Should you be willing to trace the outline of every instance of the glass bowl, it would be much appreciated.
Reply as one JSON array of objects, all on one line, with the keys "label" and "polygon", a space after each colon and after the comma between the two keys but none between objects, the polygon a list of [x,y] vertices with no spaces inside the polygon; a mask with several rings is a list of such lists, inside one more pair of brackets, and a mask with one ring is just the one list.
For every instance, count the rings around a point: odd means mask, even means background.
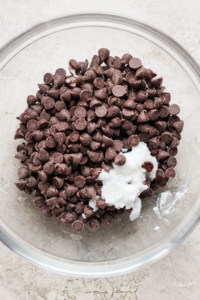
[{"label": "glass bowl", "polygon": [[[153,262],[167,254],[185,238],[199,220],[200,212],[199,188],[200,182],[200,136],[198,128],[200,127],[200,83],[199,79],[200,69],[196,63],[185,50],[169,37],[147,25],[124,17],[104,14],[78,14],[64,17],[40,24],[32,28],[11,41],[0,50],[0,93],[1,97],[0,106],[0,199],[1,203],[0,218],[1,241],[18,254],[41,266],[67,275],[91,277],[99,277],[116,275],[131,271]],[[69,58],[74,58],[78,60],[91,59],[92,55],[101,47],[106,47],[110,49],[113,56],[129,53],[142,59],[144,66],[148,67],[164,78],[163,84],[171,94],[173,103],[178,103],[181,107],[181,117],[185,123],[178,155],[177,177],[167,185],[166,189],[160,189],[160,193],[168,191],[163,198],[157,194],[153,198],[144,200],[141,216],[136,221],[131,222],[128,216],[124,215],[117,218],[112,227],[102,226],[97,232],[90,232],[87,228],[83,233],[75,234],[67,224],[63,224],[57,218],[45,218],[40,210],[34,207],[29,197],[25,195],[16,188],[14,183],[17,177],[17,170],[20,164],[14,157],[18,141],[14,141],[13,137],[18,124],[16,117],[26,108],[26,98],[28,94],[34,94],[37,89],[37,83],[42,82],[44,72],[53,72],[60,67],[67,68]]]}]

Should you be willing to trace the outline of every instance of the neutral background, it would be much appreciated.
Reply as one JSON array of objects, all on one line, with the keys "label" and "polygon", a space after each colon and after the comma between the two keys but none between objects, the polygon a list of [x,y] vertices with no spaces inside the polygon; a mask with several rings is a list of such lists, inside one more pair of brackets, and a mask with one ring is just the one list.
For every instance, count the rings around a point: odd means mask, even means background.
[{"label": "neutral background", "polygon": [[[83,300],[105,300],[109,299],[142,300],[200,300],[200,294],[200,225],[190,236],[168,256],[156,263],[133,273],[114,278],[102,279],[83,279],[66,277],[49,272],[31,264],[10,251],[4,245],[0,244],[0,299],[7,300],[29,299],[38,300],[46,299],[51,300]],[[176,40],[189,51],[192,56],[200,63],[200,8],[198,0],[122,0],[37,0],[0,0],[0,46],[12,38],[33,25],[51,18],[79,11],[102,11],[123,14],[133,18],[136,18],[162,30]]]}]

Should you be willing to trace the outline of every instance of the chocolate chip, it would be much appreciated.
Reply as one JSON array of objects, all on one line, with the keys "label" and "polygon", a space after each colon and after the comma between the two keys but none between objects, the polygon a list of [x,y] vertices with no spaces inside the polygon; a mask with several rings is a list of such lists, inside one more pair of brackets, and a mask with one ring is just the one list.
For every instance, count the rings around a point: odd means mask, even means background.
[{"label": "chocolate chip", "polygon": [[85,89],[86,90],[82,90],[80,94],[80,98],[82,101],[86,101],[86,102],[92,97],[92,93],[91,90]]},{"label": "chocolate chip", "polygon": [[156,176],[155,180],[156,182],[160,182],[165,178],[165,174],[163,170],[162,169],[158,169],[156,172]]},{"label": "chocolate chip", "polygon": [[96,90],[94,94],[95,94],[95,95],[98,99],[103,100],[107,97],[107,89],[106,88],[103,88]]},{"label": "chocolate chip", "polygon": [[169,93],[165,92],[166,93],[161,93],[161,95],[160,96],[163,102],[163,104],[167,104],[165,105],[169,104],[169,103],[171,99],[171,97]]},{"label": "chocolate chip", "polygon": [[86,120],[84,118],[80,118],[76,120],[74,124],[74,125],[76,129],[76,130],[81,131],[82,131],[86,128],[87,124]]},{"label": "chocolate chip", "polygon": [[43,167],[43,171],[47,174],[49,174],[47,175],[53,174],[54,170],[54,165],[52,161],[45,163]]},{"label": "chocolate chip", "polygon": [[[172,130],[171,132],[173,137],[176,137],[179,141],[181,139],[181,135],[180,132],[179,132],[176,130]],[[171,129],[169,126],[169,131]]]},{"label": "chocolate chip", "polygon": [[153,166],[152,162],[148,161],[146,162],[144,162],[142,166],[142,168],[143,168],[149,173],[153,170],[154,166]]},{"label": "chocolate chip", "polygon": [[170,105],[169,110],[169,112],[171,115],[175,115],[179,114],[180,110],[180,109],[179,105],[175,104],[171,104],[173,105]]},{"label": "chocolate chip", "polygon": [[84,227],[84,223],[80,220],[77,220],[72,223],[72,228],[75,232],[79,232],[83,231]]},{"label": "chocolate chip", "polygon": [[95,163],[99,163],[103,161],[104,156],[102,151],[92,151],[88,150],[87,153],[91,161]]},{"label": "chocolate chip", "polygon": [[174,171],[173,167],[169,167],[171,168],[168,168],[165,172],[167,178],[169,179],[170,178],[174,178],[176,173],[175,174],[175,169]]},{"label": "chocolate chip", "polygon": [[177,163],[177,161],[175,157],[170,157],[167,161],[168,168],[169,167],[175,167]]},{"label": "chocolate chip", "polygon": [[45,162],[49,160],[49,154],[46,150],[42,149],[40,149],[37,155],[37,156],[40,161]]},{"label": "chocolate chip", "polygon": [[142,110],[139,115],[137,119],[137,122],[140,123],[148,122],[149,120],[149,116],[146,110]]},{"label": "chocolate chip", "polygon": [[96,78],[95,78],[93,83],[95,87],[95,88],[100,89],[102,89],[104,86],[104,82],[102,78],[98,77]]},{"label": "chocolate chip", "polygon": [[108,110],[107,112],[107,116],[108,118],[118,116],[120,113],[120,111],[119,107],[112,105],[111,105]]},{"label": "chocolate chip", "polygon": [[61,221],[65,223],[72,223],[72,225],[74,221],[75,223],[76,218],[74,214],[70,212],[67,213],[66,213],[61,217]]},{"label": "chocolate chip", "polygon": [[166,131],[167,132],[162,133],[161,136],[161,141],[166,142],[164,143],[169,144],[172,140],[172,134],[171,133]]},{"label": "chocolate chip", "polygon": [[53,80],[53,75],[50,73],[46,73],[43,78],[43,79],[46,85],[47,84],[51,84]]},{"label": "chocolate chip", "polygon": [[22,161],[23,161],[27,158],[26,154],[27,154],[26,150],[22,150],[18,152],[15,156],[15,158],[20,159]]},{"label": "chocolate chip", "polygon": [[121,166],[125,164],[126,160],[125,156],[121,154],[120,154],[116,156],[114,162],[116,165]]},{"label": "chocolate chip", "polygon": [[92,141],[90,145],[91,150],[95,151],[100,148],[101,144],[101,143],[94,141]]},{"label": "chocolate chip", "polygon": [[154,121],[158,120],[159,116],[160,116],[160,112],[156,109],[153,109],[148,112],[149,119],[150,121]]},{"label": "chocolate chip", "polygon": [[86,181],[84,176],[76,176],[74,181],[74,185],[79,188],[83,188],[85,185]]},{"label": "chocolate chip", "polygon": [[91,109],[93,109],[98,106],[101,106],[102,102],[99,100],[95,98],[91,98],[90,100],[90,104],[89,104]]},{"label": "chocolate chip", "polygon": [[38,183],[38,181],[32,176],[31,176],[27,179],[27,183],[26,186],[30,188],[32,188],[37,187]]},{"label": "chocolate chip", "polygon": [[79,64],[81,73],[84,74],[86,71],[88,67],[88,65],[89,63],[87,59],[84,61],[79,61],[78,64]]},{"label": "chocolate chip", "polygon": [[61,145],[65,142],[66,138],[66,134],[63,132],[55,132],[54,137],[55,141],[59,144],[57,145]]},{"label": "chocolate chip", "polygon": [[38,125],[38,129],[42,130],[43,129],[47,128],[49,123],[47,120],[39,118],[41,119],[38,120],[38,124],[36,125]]},{"label": "chocolate chip", "polygon": [[116,152],[121,152],[123,147],[123,144],[121,140],[115,139],[113,142],[113,146]]},{"label": "chocolate chip", "polygon": [[167,126],[167,123],[164,121],[158,121],[154,123],[154,125],[160,132],[164,132]]},{"label": "chocolate chip", "polygon": [[150,139],[149,138],[148,145],[151,150],[152,149],[157,149],[159,145],[160,137],[156,136],[157,137],[154,137]]},{"label": "chocolate chip", "polygon": [[183,122],[181,119],[180,121],[174,122],[173,125],[177,131],[177,132],[181,133],[179,132],[182,132],[184,123]]},{"label": "chocolate chip", "polygon": [[29,95],[27,98],[27,102],[28,106],[30,106],[34,105],[37,101],[37,97],[36,97],[33,95]]},{"label": "chocolate chip", "polygon": [[142,111],[144,107],[142,103],[137,103],[136,105],[136,109],[138,113]]},{"label": "chocolate chip", "polygon": [[129,60],[129,64],[130,68],[135,70],[139,68],[140,66],[141,68],[142,63],[140,59],[138,58],[132,58]]},{"label": "chocolate chip", "polygon": [[130,147],[134,147],[138,145],[140,141],[138,135],[131,135],[128,139],[128,143]]},{"label": "chocolate chip", "polygon": [[46,173],[42,170],[38,171],[38,177],[41,182],[46,182],[48,178]]},{"label": "chocolate chip", "polygon": [[[118,85],[122,84],[123,80],[123,76],[121,71],[115,69],[112,73],[112,81],[114,85]],[[112,86],[111,91],[113,87],[114,86]]]},{"label": "chocolate chip", "polygon": [[84,81],[89,81],[89,82],[94,80],[96,77],[96,75],[94,71],[92,70],[87,70],[84,75],[83,78]]},{"label": "chocolate chip", "polygon": [[151,85],[157,87],[155,88],[159,88],[161,86],[163,79],[161,77],[151,80]]},{"label": "chocolate chip", "polygon": [[83,156],[82,153],[72,153],[74,154],[70,154],[70,160],[71,160],[74,167],[75,167],[79,164],[80,164],[81,161]]},{"label": "chocolate chip", "polygon": [[98,219],[94,218],[93,218],[89,220],[89,226],[91,230],[95,230],[100,227],[100,223]]},{"label": "chocolate chip", "polygon": [[137,115],[136,112],[130,109],[124,108],[123,107],[122,113],[124,117],[128,119],[133,118],[136,114],[137,117],[138,112]]},{"label": "chocolate chip", "polygon": [[64,179],[57,176],[53,178],[52,183],[56,188],[61,189],[63,187],[64,183]]},{"label": "chocolate chip", "polygon": [[158,160],[161,161],[159,160],[164,160],[169,157],[169,153],[168,153],[165,151],[161,149],[159,149],[158,152]]},{"label": "chocolate chip", "polygon": [[57,164],[59,164],[63,162],[63,154],[58,152],[53,152],[55,153],[51,154],[51,161],[52,161]]},{"label": "chocolate chip", "polygon": [[114,66],[114,58],[112,56],[108,56],[106,60],[105,61],[106,65],[111,68],[112,67]]},{"label": "chocolate chip", "polygon": [[55,105],[55,100],[53,98],[45,96],[45,97],[42,98],[42,102],[45,108],[45,109],[49,110],[53,108]]},{"label": "chocolate chip", "polygon": [[122,57],[122,61],[124,64],[128,64],[130,60],[132,57],[133,56],[127,53],[125,53]]},{"label": "chocolate chip", "polygon": [[112,94],[116,97],[120,97],[119,98],[124,96],[126,94],[126,90],[124,86],[120,85],[115,85],[112,90]]},{"label": "chocolate chip", "polygon": [[100,208],[102,209],[106,207],[106,203],[105,200],[104,200],[100,198],[96,200],[96,205]]},{"label": "chocolate chip", "polygon": [[115,149],[111,147],[108,147],[106,150],[105,155],[105,159],[108,161],[113,161],[115,158],[117,154],[116,153]]},{"label": "chocolate chip", "polygon": [[92,140],[92,138],[88,133],[84,133],[80,135],[80,140],[82,144],[87,146],[91,144]]},{"label": "chocolate chip", "polygon": [[98,125],[96,123],[92,122],[91,122],[87,124],[87,130],[89,134],[92,134],[98,127]]},{"label": "chocolate chip", "polygon": [[[66,102],[70,102],[71,98],[71,90],[69,89],[64,89],[66,90],[62,92],[60,97],[61,99],[62,101],[63,99],[64,104]],[[55,106],[57,104],[56,102]]]},{"label": "chocolate chip", "polygon": [[75,207],[75,212],[78,214],[82,214],[84,209],[84,205],[83,202],[78,202]]},{"label": "chocolate chip", "polygon": [[66,131],[67,130],[69,125],[68,124],[67,122],[58,122],[58,124],[57,122],[55,126],[58,131]]},{"label": "chocolate chip", "polygon": [[58,99],[60,95],[60,90],[56,88],[52,87],[54,88],[51,88],[51,89],[47,91],[47,95],[53,98],[54,99]]},{"label": "chocolate chip", "polygon": [[166,146],[166,144],[164,142],[160,141],[159,146],[159,147],[161,150],[165,150]]},{"label": "chocolate chip", "polygon": [[107,112],[107,108],[104,106],[99,106],[95,108],[95,113],[97,117],[102,118],[106,116]]},{"label": "chocolate chip", "polygon": [[166,106],[162,106],[159,111],[160,117],[162,118],[166,118],[168,116],[169,112],[169,108]]},{"label": "chocolate chip", "polygon": [[[171,147],[177,147],[179,145],[179,141],[178,138],[177,138],[173,136],[172,140],[170,146]],[[173,135],[173,131],[172,134]]]},{"label": "chocolate chip", "polygon": [[148,110],[152,110],[154,108],[154,104],[153,100],[149,99],[147,99],[144,103],[144,108]]},{"label": "chocolate chip", "polygon": [[110,53],[110,51],[106,48],[102,48],[98,50],[98,54],[101,62],[103,62],[109,57]]},{"label": "chocolate chip", "polygon": [[51,136],[49,136],[46,140],[46,146],[49,148],[55,148],[56,147],[56,143],[55,139]]},{"label": "chocolate chip", "polygon": [[67,197],[72,197],[74,194],[75,196],[75,194],[78,190],[78,188],[72,185],[69,185],[69,183],[65,189]]},{"label": "chocolate chip", "polygon": [[23,179],[27,177],[28,177],[29,173],[28,169],[25,167],[20,167],[18,170],[18,179]]},{"label": "chocolate chip", "polygon": [[148,93],[145,91],[140,91],[138,92],[136,97],[137,101],[142,102],[144,102],[148,97]]},{"label": "chocolate chip", "polygon": [[29,131],[33,131],[37,130],[38,126],[38,124],[37,120],[33,119],[30,119],[27,123],[27,128]]},{"label": "chocolate chip", "polygon": [[69,138],[72,143],[75,143],[79,141],[80,136],[79,132],[75,131],[73,131],[72,133],[71,131]]},{"label": "chocolate chip", "polygon": [[75,60],[74,59],[70,59],[69,63],[70,71],[71,69],[71,68],[75,70],[75,71],[79,71],[80,67],[79,63]]},{"label": "chocolate chip", "polygon": [[178,150],[176,147],[170,147],[168,150],[170,156],[175,156],[177,154]]},{"label": "chocolate chip", "polygon": [[139,124],[137,128],[138,131],[142,133],[149,133],[149,129],[150,127],[148,123],[146,124]]}]

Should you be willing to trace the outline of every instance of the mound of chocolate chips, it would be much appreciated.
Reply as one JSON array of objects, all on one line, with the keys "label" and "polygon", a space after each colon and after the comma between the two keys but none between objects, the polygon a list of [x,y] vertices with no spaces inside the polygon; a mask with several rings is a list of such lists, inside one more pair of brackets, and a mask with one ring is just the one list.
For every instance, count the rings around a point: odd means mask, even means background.
[{"label": "mound of chocolate chips", "polygon": [[[102,169],[109,172],[114,161],[117,165],[124,165],[125,157],[121,154],[122,148],[130,150],[141,141],[146,143],[151,153],[158,161],[158,168],[155,180],[146,182],[149,188],[141,194],[141,198],[150,197],[157,188],[166,185],[168,179],[175,176],[174,168],[177,162],[175,157],[183,126],[183,121],[177,116],[180,110],[179,106],[175,104],[170,104],[170,94],[164,91],[161,80],[153,71],[142,66],[141,60],[128,54],[112,57],[108,49],[103,48],[98,50],[98,55],[94,55],[89,66],[88,60],[81,62],[71,59],[68,64],[71,75],[67,75],[65,70],[61,68],[56,70],[55,74],[48,73],[44,74],[44,83],[38,84],[39,88],[35,96],[30,94],[27,98],[28,108],[18,117],[20,123],[14,138],[26,140],[17,146],[17,157],[23,165],[18,171],[18,180],[15,184],[20,190],[33,195],[33,200],[35,207],[42,208],[45,216],[56,216],[66,223],[71,223],[74,231],[79,232],[83,230],[84,223],[88,222],[91,229],[97,229],[103,221],[109,226],[115,215],[123,213],[125,209],[118,210],[114,207],[106,206],[105,199],[101,199],[101,190],[102,184],[97,179]],[[99,210],[92,209],[89,205],[89,200],[95,200]],[[148,162],[144,167],[148,168]]]}]

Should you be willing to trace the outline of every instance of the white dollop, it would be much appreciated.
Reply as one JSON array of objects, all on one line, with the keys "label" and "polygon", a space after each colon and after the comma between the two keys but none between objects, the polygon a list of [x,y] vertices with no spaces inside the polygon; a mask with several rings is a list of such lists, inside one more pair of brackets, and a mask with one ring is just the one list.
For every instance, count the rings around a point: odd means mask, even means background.
[{"label": "white dollop", "polygon": [[[132,208],[132,211],[130,215],[131,220],[138,218],[141,210],[141,201],[139,195],[149,187],[145,183],[146,179],[154,180],[158,166],[156,158],[151,155],[149,150],[147,146],[144,142],[140,142],[137,146],[132,148],[132,150],[126,153],[121,153],[126,157],[126,162],[123,166],[118,166],[113,163],[113,167],[108,173],[104,170],[99,174],[98,180],[101,180],[103,184],[101,197],[105,199],[107,206],[112,206],[114,205],[117,209],[124,208],[128,209]],[[142,166],[146,161],[150,161],[154,166],[152,171],[148,174]]]},{"label": "white dollop", "polygon": [[96,204],[96,200],[94,199],[95,200],[91,200],[89,201],[89,205],[93,210],[95,212],[99,209],[97,205]]},{"label": "white dollop", "polygon": [[176,203],[182,199],[185,195],[187,193],[188,189],[187,185],[184,185],[180,186],[178,191],[176,192],[166,191],[161,193],[158,198],[157,201],[156,205],[153,209],[160,219],[163,217],[161,216],[165,216],[169,215],[174,212]]}]

